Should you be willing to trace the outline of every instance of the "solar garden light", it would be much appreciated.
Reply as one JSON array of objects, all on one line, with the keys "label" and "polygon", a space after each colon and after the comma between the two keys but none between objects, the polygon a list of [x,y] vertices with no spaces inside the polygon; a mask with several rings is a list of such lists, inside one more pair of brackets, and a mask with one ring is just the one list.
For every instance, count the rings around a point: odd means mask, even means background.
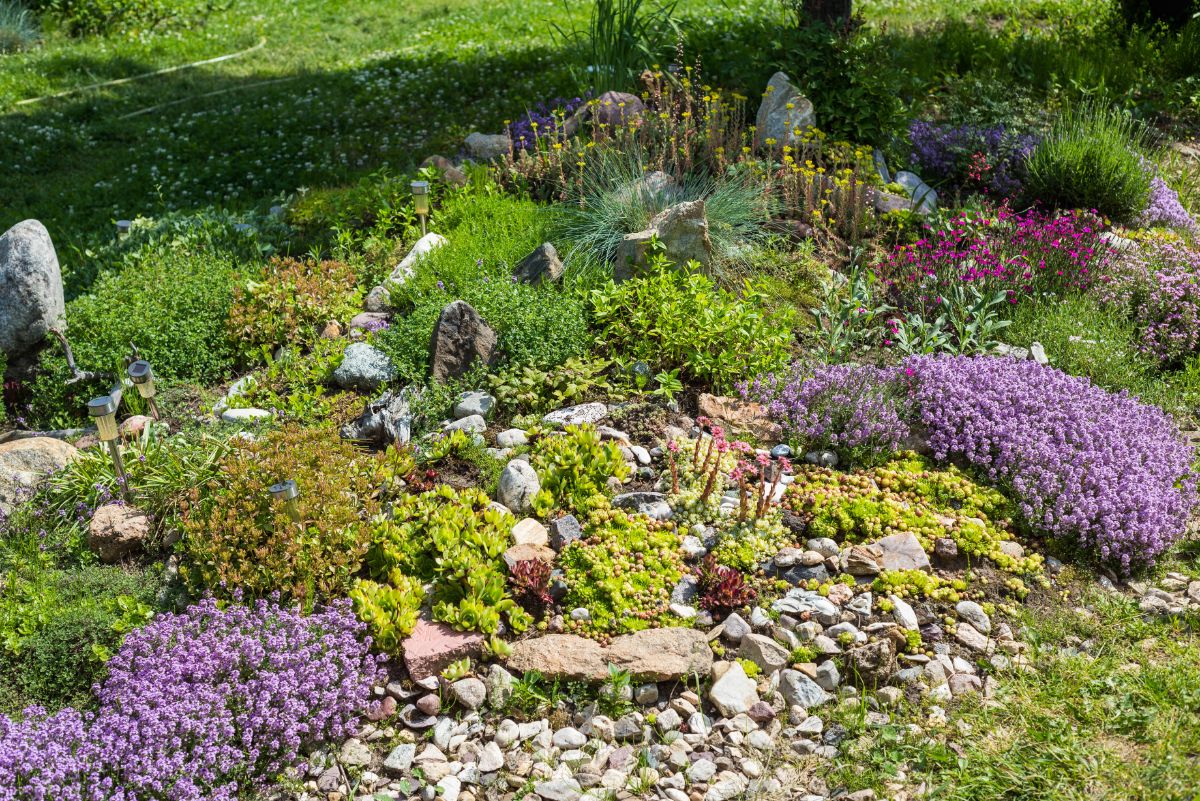
[{"label": "solar garden light", "polygon": [[430,212],[429,197],[429,182],[425,181],[413,181],[411,184],[411,190],[413,197],[415,212],[420,217],[422,230],[424,236],[426,232],[426,219]]},{"label": "solar garden light", "polygon": [[125,238],[130,233],[132,224],[131,220],[123,220],[125,219],[116,221],[117,236],[118,240]]},{"label": "solar garden light", "polygon": [[156,389],[151,366],[148,361],[140,359],[131,363],[127,369],[127,375],[137,389],[140,396],[147,401],[152,417],[156,420],[160,420],[160,414],[155,399]]},{"label": "solar garden light", "polygon": [[120,486],[121,495],[128,500],[128,480],[119,446],[119,433],[116,419],[116,415],[120,400],[120,389],[116,388],[113,394],[96,397],[88,402],[88,412],[96,424],[100,440],[106,443],[109,450]]},{"label": "solar garden light", "polygon": [[296,481],[288,479],[271,486],[268,491],[275,500],[284,502],[286,512],[293,521],[300,524],[301,518],[297,500],[300,493]]}]

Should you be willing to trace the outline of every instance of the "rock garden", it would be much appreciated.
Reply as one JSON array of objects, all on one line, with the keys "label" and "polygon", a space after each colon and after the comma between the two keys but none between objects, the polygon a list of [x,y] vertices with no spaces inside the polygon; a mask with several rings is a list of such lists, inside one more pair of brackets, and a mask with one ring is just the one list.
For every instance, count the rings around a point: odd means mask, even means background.
[{"label": "rock garden", "polygon": [[[1196,532],[1200,429],[1200,13],[1151,2],[940,3],[756,2],[725,8],[618,0],[558,4],[369,4],[378,19],[334,19],[337,3],[125,4],[0,2],[0,140],[29,156],[11,165],[0,213],[0,801],[733,801],[737,799],[1194,799],[1200,776],[1200,552]],[[137,138],[126,161],[98,152]]]}]

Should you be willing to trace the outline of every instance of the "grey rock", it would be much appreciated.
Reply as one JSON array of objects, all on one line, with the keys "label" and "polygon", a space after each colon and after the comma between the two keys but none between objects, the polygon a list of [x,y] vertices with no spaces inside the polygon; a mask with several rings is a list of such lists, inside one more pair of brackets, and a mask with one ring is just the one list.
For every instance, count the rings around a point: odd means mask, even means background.
[{"label": "grey rock", "polygon": [[698,578],[689,574],[681,577],[672,590],[670,598],[671,603],[686,605],[691,604],[698,594],[699,590]]},{"label": "grey rock", "polygon": [[524,513],[531,509],[533,499],[540,490],[540,481],[534,468],[526,461],[514,460],[509,462],[501,473],[498,484],[497,500],[513,512]]},{"label": "grey rock", "polygon": [[833,697],[811,678],[796,670],[783,670],[780,675],[779,691],[789,706],[799,706],[806,709],[820,706],[830,701]]},{"label": "grey rock", "polygon": [[582,748],[587,742],[587,737],[576,729],[570,727],[566,727],[555,732],[552,738],[552,743],[556,748],[565,749],[575,749]]},{"label": "grey rock", "polygon": [[443,427],[445,431],[452,431],[459,430],[474,434],[483,433],[487,428],[486,420],[481,416],[476,414],[459,418]]},{"label": "grey rock", "polygon": [[835,692],[840,682],[840,675],[836,665],[833,660],[827,660],[817,666],[816,670],[815,681],[823,689],[829,692]]},{"label": "grey rock", "polygon": [[583,531],[580,522],[572,515],[565,515],[550,522],[549,529],[549,544],[555,551],[561,551],[572,543],[583,537]]},{"label": "grey rock", "polygon": [[578,782],[573,779],[554,779],[554,780],[538,782],[534,785],[534,792],[546,801],[579,801],[582,793],[582,789]]},{"label": "grey rock", "polygon": [[335,369],[332,375],[333,381],[342,389],[354,389],[373,392],[385,384],[395,380],[397,372],[389,357],[377,348],[365,342],[356,342],[349,345],[345,350],[341,364]]},{"label": "grey rock", "polygon": [[887,571],[919,570],[929,572],[931,567],[928,557],[916,537],[911,533],[906,532],[879,539],[875,544],[882,552],[880,561],[883,569]]},{"label": "grey rock", "polygon": [[479,753],[477,761],[477,767],[481,773],[490,773],[500,770],[504,765],[504,755],[499,746],[494,740],[485,744]]},{"label": "grey rock", "polygon": [[370,747],[357,738],[350,738],[343,743],[339,751],[338,759],[342,764],[352,766],[365,766],[371,763],[373,756]]},{"label": "grey rock", "polygon": [[485,162],[491,161],[506,155],[510,152],[511,143],[507,134],[486,134],[479,132],[473,132],[465,138],[464,143],[471,156],[478,161]]},{"label": "grey rock", "polygon": [[479,678],[470,677],[453,682],[450,686],[450,690],[458,704],[468,710],[476,710],[483,706],[487,697],[487,687]]},{"label": "grey rock", "polygon": [[655,492],[634,492],[621,494],[613,498],[613,506],[617,508],[635,511],[656,520],[668,520],[672,515],[672,510],[663,493]]},{"label": "grey rock", "polygon": [[454,418],[459,419],[475,415],[485,418],[489,418],[495,406],[496,400],[493,396],[486,392],[480,391],[465,391],[458,397],[453,410]]},{"label": "grey rock", "polygon": [[639,704],[644,706],[653,704],[657,702],[659,697],[659,690],[657,684],[651,683],[647,683],[638,686],[634,691],[634,700]]},{"label": "grey rock", "polygon": [[62,469],[79,456],[79,452],[73,445],[53,437],[31,437],[0,443],[0,511],[7,513],[22,496],[22,488],[29,488],[41,482],[48,475]]},{"label": "grey rock", "polygon": [[760,634],[751,633],[744,636],[741,642],[739,651],[741,656],[757,665],[765,673],[771,673],[784,667],[789,662],[789,651],[781,645],[770,638]]},{"label": "grey rock", "polygon": [[416,745],[411,743],[402,743],[394,748],[385,759],[383,763],[384,770],[393,775],[399,776],[405,774],[410,768],[416,753]]},{"label": "grey rock", "polygon": [[41,343],[51,327],[62,329],[66,327],[63,283],[57,253],[46,229],[38,220],[25,220],[8,229],[0,238],[0,350],[9,356],[19,356]]},{"label": "grey rock", "polygon": [[912,606],[902,599],[895,595],[891,595],[888,600],[893,604],[893,616],[896,622],[900,627],[910,631],[919,631],[919,622],[916,614]]},{"label": "grey rock", "polygon": [[519,281],[532,284],[557,281],[562,275],[564,267],[553,245],[548,242],[544,242],[520,262],[514,270],[513,276]]},{"label": "grey rock", "polygon": [[632,714],[621,717],[616,721],[613,726],[613,736],[616,741],[621,742],[626,742],[641,739],[643,732],[640,717]]},{"label": "grey rock", "polygon": [[391,300],[389,291],[385,286],[377,285],[371,289],[364,300],[364,310],[373,313],[386,313],[390,308]]},{"label": "grey rock", "polygon": [[849,675],[857,677],[860,682],[867,686],[878,686],[884,684],[895,671],[895,654],[890,640],[881,639],[874,642],[854,648],[846,652],[844,665]]},{"label": "grey rock", "polygon": [[501,432],[496,435],[496,443],[499,448],[513,448],[528,444],[528,438],[525,431],[521,429],[513,428]]},{"label": "grey rock", "polygon": [[901,185],[912,200],[916,211],[921,214],[929,214],[937,209],[937,192],[914,173],[902,170],[897,172],[893,178],[894,182]]},{"label": "grey rock", "polygon": [[477,360],[487,365],[492,362],[496,352],[497,336],[472,306],[464,301],[456,300],[443,309],[433,333],[430,346],[431,376],[436,380],[444,382],[462,376]]},{"label": "grey rock", "polygon": [[956,606],[956,611],[959,616],[982,634],[986,635],[991,633],[992,626],[990,618],[979,604],[973,601],[965,600],[959,602]]},{"label": "grey rock", "polygon": [[1044,365],[1049,365],[1049,360],[1043,346],[1040,342],[1036,341],[1030,344],[1029,352],[1032,359],[1039,364]]},{"label": "grey rock", "polygon": [[740,664],[734,661],[728,668],[712,685],[708,694],[709,699],[725,718],[729,718],[748,711],[759,699],[755,681],[749,678]]},{"label": "grey rock", "polygon": [[768,139],[774,139],[776,149],[798,142],[797,129],[816,126],[816,119],[812,103],[799,90],[784,72],[777,72],[769,80],[756,116],[756,126],[758,139],[764,142]]},{"label": "grey rock", "polygon": [[740,644],[744,638],[752,632],[750,625],[737,613],[731,613],[723,623],[723,634],[728,641],[736,645]]},{"label": "grey rock", "polygon": [[564,408],[557,410],[546,415],[542,418],[542,422],[553,426],[565,427],[571,425],[578,425],[595,424],[607,417],[608,413],[607,407],[603,403],[593,402]]},{"label": "grey rock", "polygon": [[972,650],[982,653],[988,651],[988,641],[987,637],[974,628],[971,624],[964,622],[960,622],[955,628],[955,638],[962,644]]},{"label": "grey rock", "polygon": [[442,236],[436,233],[430,232],[421,237],[413,246],[408,253],[392,271],[388,280],[397,284],[402,284],[414,275],[417,264],[425,258],[432,251],[447,244],[447,240]]},{"label": "grey rock", "polygon": [[340,431],[341,438],[381,445],[395,443],[406,444],[411,438],[411,428],[413,419],[410,409],[410,400],[416,397],[417,391],[409,386],[397,392],[386,392],[377,399],[367,402],[361,415],[356,419],[343,425]]}]

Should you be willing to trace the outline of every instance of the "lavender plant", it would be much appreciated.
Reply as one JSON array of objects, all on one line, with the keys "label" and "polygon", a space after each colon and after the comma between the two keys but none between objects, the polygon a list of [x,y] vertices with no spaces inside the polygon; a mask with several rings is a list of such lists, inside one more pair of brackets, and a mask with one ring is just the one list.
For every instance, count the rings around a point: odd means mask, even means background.
[{"label": "lavender plant", "polygon": [[1035,134],[1015,132],[1002,125],[986,127],[974,125],[955,126],[916,120],[910,124],[909,135],[912,148],[910,160],[926,180],[938,180],[943,191],[972,193],[981,192],[996,198],[1006,198],[1018,195],[1022,188],[1025,175],[1025,159],[1037,144],[1039,138]]}]

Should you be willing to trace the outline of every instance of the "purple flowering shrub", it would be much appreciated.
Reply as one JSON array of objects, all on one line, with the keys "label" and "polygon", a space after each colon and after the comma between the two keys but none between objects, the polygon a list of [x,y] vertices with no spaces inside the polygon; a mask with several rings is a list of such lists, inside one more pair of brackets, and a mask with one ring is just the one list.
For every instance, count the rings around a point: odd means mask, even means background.
[{"label": "purple flowering shrub", "polygon": [[911,161],[923,178],[943,192],[983,193],[996,198],[1016,197],[1023,187],[1025,159],[1037,144],[1038,136],[1014,132],[1001,125],[986,127],[971,125],[956,126],[916,120],[910,124]]},{"label": "purple flowering shrub", "polygon": [[771,418],[780,424],[786,438],[804,449],[830,449],[840,454],[850,463],[867,464],[884,459],[902,447],[911,432],[902,417],[901,398],[895,371],[877,367],[846,365],[825,365],[812,369],[798,365],[785,377],[769,374],[739,385],[743,397],[763,404]]},{"label": "purple flowering shrub", "polygon": [[[344,600],[309,616],[262,599],[250,607],[231,605],[223,609],[210,598],[177,615],[164,615],[129,636],[109,663],[109,677],[96,689],[99,710],[81,715],[70,709],[49,717],[37,709],[28,709],[22,723],[0,718],[0,799],[70,799],[137,801],[235,801],[249,791],[261,789],[298,762],[304,748],[350,735],[380,676],[377,658],[369,654],[365,628]],[[53,747],[51,755],[31,758],[31,752]]]},{"label": "purple flowering shrub", "polygon": [[936,459],[964,461],[990,480],[1009,489],[1026,523],[1048,536],[1074,542],[1127,572],[1136,565],[1152,564],[1184,531],[1195,501],[1196,477],[1191,468],[1193,450],[1180,438],[1169,415],[1126,394],[1112,394],[1083,379],[1032,362],[1004,358],[932,356],[906,359],[905,372],[911,379],[914,424],[919,425]]},{"label": "purple flowering shrub", "polygon": [[1139,224],[1146,227],[1159,226],[1191,231],[1197,231],[1197,223],[1180,201],[1178,193],[1173,189],[1158,175],[1151,177],[1149,200],[1146,208],[1137,220]]},{"label": "purple flowering shrub", "polygon": [[1141,353],[1157,360],[1164,367],[1177,366],[1200,347],[1200,250],[1192,249],[1177,241],[1151,239],[1143,242],[1135,249],[1125,251],[1111,265],[1095,288],[1095,293],[1102,302],[1129,315],[1136,325],[1139,339],[1138,348]]},{"label": "purple flowering shrub", "polygon": [[549,101],[540,101],[509,125],[508,131],[514,150],[537,150],[540,142],[544,140],[548,142],[559,141],[561,125],[587,102],[587,95],[581,97],[565,98],[557,97]]},{"label": "purple flowering shrub", "polygon": [[1127,572],[1137,565],[1150,564],[1183,534],[1196,498],[1197,478],[1191,467],[1193,451],[1179,436],[1169,415],[1128,395],[1109,393],[1088,381],[1030,361],[991,357],[913,356],[896,369],[844,365],[797,373],[783,382],[768,375],[744,388],[747,397],[761,402],[790,435],[810,444],[827,443],[833,451],[854,457],[856,447],[875,457],[899,450],[910,431],[925,440],[936,461],[963,463],[991,482],[1007,489],[1027,526],[1047,536],[1071,542]]}]

